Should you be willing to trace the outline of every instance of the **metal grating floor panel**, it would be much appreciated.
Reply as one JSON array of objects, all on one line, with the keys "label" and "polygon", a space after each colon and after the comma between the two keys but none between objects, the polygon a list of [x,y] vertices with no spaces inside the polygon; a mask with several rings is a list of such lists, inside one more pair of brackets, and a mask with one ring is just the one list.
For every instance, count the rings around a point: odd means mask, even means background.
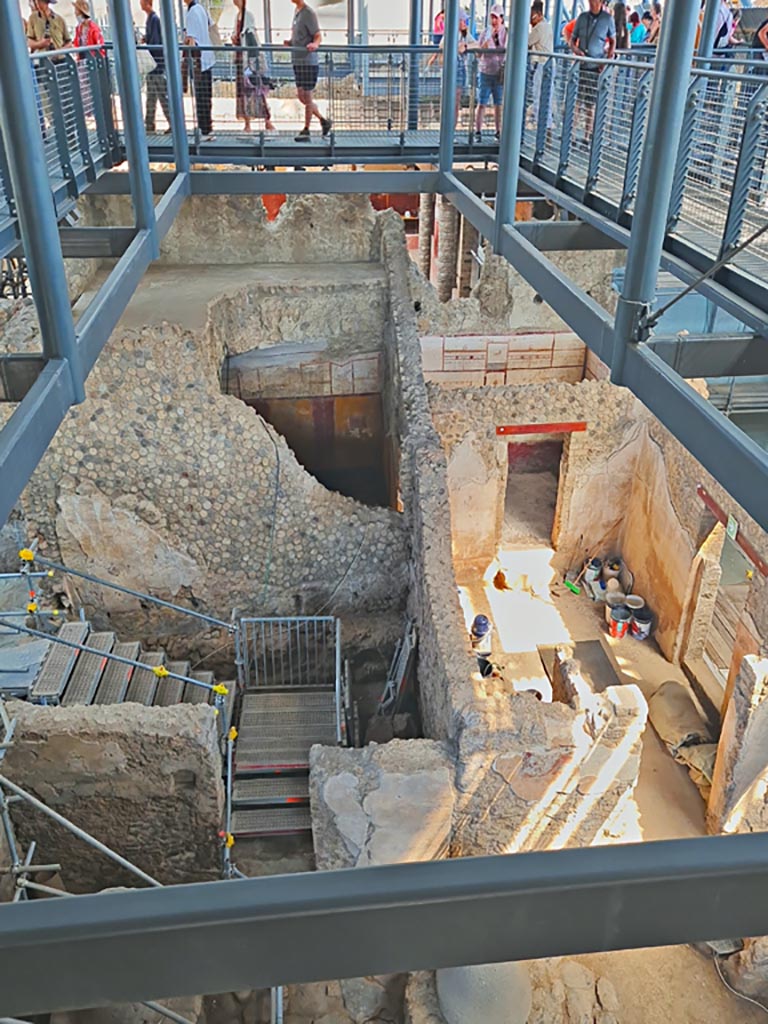
[{"label": "metal grating floor panel", "polygon": [[[107,658],[101,655],[84,652],[80,655],[61,699],[61,704],[66,706],[91,704],[95,694],[102,675],[109,662]],[[106,653],[111,652],[115,642],[115,633],[111,632],[90,633],[88,640],[88,645]]]},{"label": "metal grating floor panel", "polygon": [[[93,700],[93,704],[111,704],[123,702],[135,668],[115,661],[110,661],[105,669]],[[140,646],[138,641],[115,644],[112,654],[133,660],[139,660]]]},{"label": "metal grating floor panel", "polygon": [[[211,691],[205,688],[186,683],[184,687],[183,703],[189,703],[193,704],[208,703]],[[212,672],[208,671],[192,672],[190,677],[212,685],[214,682],[214,676]]]},{"label": "metal grating floor panel", "polygon": [[336,724],[335,695],[334,691],[296,693],[283,691],[279,693],[258,694],[250,692],[244,696],[235,756],[237,769],[268,767],[307,766],[309,759],[309,750],[316,743],[333,746],[337,743]]},{"label": "metal grating floor panel", "polygon": [[266,835],[289,834],[311,830],[311,815],[309,806],[297,806],[270,808],[257,808],[234,811],[232,818],[232,830],[234,835],[246,836],[251,835]]},{"label": "metal grating floor panel", "polygon": [[316,707],[335,706],[335,689],[331,689],[297,691],[285,690],[265,692],[247,691],[243,699],[243,709],[244,713],[250,708],[268,709],[273,706],[278,706],[281,710],[290,706],[305,708]]},{"label": "metal grating floor panel", "polygon": [[249,779],[239,779],[235,781],[233,793],[233,805],[251,805],[278,803],[305,803],[309,801],[309,781],[307,775],[291,776],[283,775],[275,777],[260,777]]},{"label": "metal grating floor panel", "polygon": [[[77,650],[54,643],[30,692],[33,699],[47,698],[52,699],[59,698],[65,688],[79,653]],[[84,643],[89,633],[89,624],[82,622],[70,622],[61,626],[58,635],[61,639],[80,644]]]},{"label": "metal grating floor panel", "polygon": [[[126,702],[136,702],[148,706],[152,704],[157,689],[158,677],[149,669],[137,667],[134,671],[125,699]],[[165,660],[165,652],[161,651],[154,652],[143,652],[139,660],[149,665],[156,666],[164,664]]]},{"label": "metal grating floor panel", "polygon": [[[185,683],[179,680],[164,678],[159,681],[153,702],[154,706],[170,706],[181,702]],[[168,671],[180,675],[189,676],[190,662],[174,661],[167,664]]]}]

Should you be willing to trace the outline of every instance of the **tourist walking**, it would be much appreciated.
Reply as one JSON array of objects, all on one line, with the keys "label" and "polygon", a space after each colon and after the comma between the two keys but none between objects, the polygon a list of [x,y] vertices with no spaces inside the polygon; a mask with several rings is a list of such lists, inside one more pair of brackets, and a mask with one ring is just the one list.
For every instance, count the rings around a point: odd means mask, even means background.
[{"label": "tourist walking", "polygon": [[156,109],[159,102],[168,125],[165,134],[171,133],[171,119],[167,88],[166,70],[162,39],[162,28],[160,18],[153,8],[153,0],[140,0],[140,6],[146,18],[143,40],[147,46],[155,65],[146,77],[145,131],[152,135],[156,130]]},{"label": "tourist walking", "polygon": [[616,39],[615,45],[617,50],[629,50],[631,46],[631,38],[627,20],[627,6],[622,2],[616,2],[613,7],[613,14]]},{"label": "tourist walking", "polygon": [[[531,115],[534,126],[538,124],[544,68],[547,54],[553,53],[553,33],[551,25],[544,16],[544,5],[542,0],[535,0],[531,6],[528,48],[531,55],[531,85],[532,107]],[[553,89],[551,86],[548,105],[547,118],[547,128],[552,128],[552,99]]]},{"label": "tourist walking", "polygon": [[507,40],[507,32],[504,23],[504,10],[501,4],[494,4],[490,11],[490,24],[482,33],[475,47],[481,51],[478,61],[478,104],[475,128],[475,139],[482,142],[482,128],[485,112],[489,102],[493,102],[496,138],[500,138],[503,85],[503,78]]},{"label": "tourist walking", "polygon": [[[105,52],[103,34],[97,22],[91,17],[90,6],[88,0],[74,0],[73,5],[77,20],[77,24],[74,35],[74,46],[79,49],[88,47],[99,48],[102,56]],[[78,59],[82,59],[83,54],[78,54]]]},{"label": "tourist walking", "polygon": [[322,41],[322,35],[316,13],[302,0],[291,0],[295,8],[290,39],[284,40],[284,45],[291,47],[293,67],[298,99],[304,107],[304,127],[295,137],[295,141],[304,142],[310,140],[310,128],[312,117],[316,117],[320,123],[322,135],[327,136],[330,132],[332,125],[331,119],[323,117],[314,100],[314,91],[316,87],[319,73],[319,60],[317,52]]},{"label": "tourist walking", "polygon": [[[467,83],[467,53],[470,43],[467,14],[462,10],[459,14],[459,24],[458,37],[456,45],[456,59],[457,65],[454,128],[458,123],[462,98]],[[446,39],[444,35],[441,41],[439,54],[433,54],[427,62],[427,67],[432,65],[439,59],[444,60]]]},{"label": "tourist walking", "polygon": [[615,30],[613,18],[604,8],[601,0],[589,0],[589,9],[578,16],[570,41],[570,48],[577,55],[596,59],[601,62],[580,62],[577,95],[577,121],[580,113],[584,120],[585,141],[589,142],[592,134],[599,76],[604,66],[602,61],[613,57],[615,50]]},{"label": "tourist walking", "polygon": [[629,17],[630,39],[630,45],[634,46],[643,45],[647,35],[647,30],[645,26],[641,21],[640,15],[637,11],[633,11]]},{"label": "tourist walking", "polygon": [[27,40],[30,51],[35,52],[60,50],[72,45],[72,38],[66,23],[62,17],[53,11],[51,5],[55,4],[56,0],[37,0],[34,11],[30,15],[27,24]]},{"label": "tourist walking", "polygon": [[275,131],[267,101],[268,90],[264,78],[264,66],[254,19],[252,12],[248,10],[246,0],[233,0],[238,12],[231,41],[234,46],[246,48],[245,53],[239,49],[234,56],[236,95],[236,117],[244,122],[244,131],[251,132],[251,119],[257,118],[265,120],[265,131]]},{"label": "tourist walking", "polygon": [[[203,141],[213,141],[212,106],[212,87],[213,67],[215,63],[215,53],[210,49],[196,49],[192,54],[192,72],[197,122]],[[186,45],[198,48],[211,47],[210,29],[210,19],[206,10],[197,0],[185,0],[187,7],[186,36]]]}]

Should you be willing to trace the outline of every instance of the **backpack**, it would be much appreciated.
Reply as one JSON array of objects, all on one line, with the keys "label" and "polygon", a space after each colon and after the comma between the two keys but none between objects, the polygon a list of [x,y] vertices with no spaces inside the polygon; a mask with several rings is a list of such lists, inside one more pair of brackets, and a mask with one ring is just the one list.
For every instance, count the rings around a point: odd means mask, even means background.
[{"label": "backpack", "polygon": [[768,19],[765,19],[758,27],[753,34],[749,43],[749,47],[754,50],[761,50],[765,53],[768,53],[768,48],[764,47],[759,38],[759,34],[768,23]]}]

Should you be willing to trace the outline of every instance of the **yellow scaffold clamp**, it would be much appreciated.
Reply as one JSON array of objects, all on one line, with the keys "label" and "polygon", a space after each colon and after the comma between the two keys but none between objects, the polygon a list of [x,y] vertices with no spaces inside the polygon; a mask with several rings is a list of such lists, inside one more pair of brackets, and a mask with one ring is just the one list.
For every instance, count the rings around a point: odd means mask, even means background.
[{"label": "yellow scaffold clamp", "polygon": [[228,694],[229,692],[228,688],[223,684],[220,683],[213,685],[212,689],[213,693],[224,696]]},{"label": "yellow scaffold clamp", "polygon": [[229,731],[228,736],[228,740],[233,743],[236,739],[238,734],[236,727],[232,726]]},{"label": "yellow scaffold clamp", "polygon": [[54,575],[54,571],[53,569],[49,569],[47,572],[47,576],[49,577],[53,577]]},{"label": "yellow scaffold clamp", "polygon": [[235,844],[235,836],[231,833],[226,833],[225,845],[227,849],[231,849]]},{"label": "yellow scaffold clamp", "polygon": [[169,671],[164,665],[158,665],[153,667],[152,672],[159,678],[163,678],[169,676]]},{"label": "yellow scaffold clamp", "polygon": [[26,609],[27,613],[32,614],[38,611],[38,605],[36,602],[32,601],[27,604]]},{"label": "yellow scaffold clamp", "polygon": [[27,548],[22,548],[19,552],[19,557],[22,561],[29,562],[34,561],[35,554],[31,549]]}]

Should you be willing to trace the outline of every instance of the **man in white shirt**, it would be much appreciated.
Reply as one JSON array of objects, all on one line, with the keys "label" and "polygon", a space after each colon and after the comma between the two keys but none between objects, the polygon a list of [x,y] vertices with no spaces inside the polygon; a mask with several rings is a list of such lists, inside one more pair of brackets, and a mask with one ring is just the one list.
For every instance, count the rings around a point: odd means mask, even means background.
[{"label": "man in white shirt", "polygon": [[[553,52],[553,33],[551,25],[544,17],[544,5],[542,0],[534,0],[531,7],[530,18],[530,26],[528,41],[528,48],[531,55],[530,62],[530,72],[532,80],[532,104],[531,117],[534,128],[538,123],[542,85],[546,56],[537,57],[536,54],[549,54]],[[552,128],[552,109],[551,98],[554,90],[550,88],[550,99],[548,113],[548,128]]]},{"label": "man in white shirt", "polygon": [[[215,54],[212,50],[198,50],[192,52],[192,64],[197,122],[203,141],[211,141],[215,138],[212,128],[212,79]],[[206,10],[197,0],[186,0],[188,10],[186,24],[186,46],[211,47],[211,42],[209,30],[210,20]]]}]

